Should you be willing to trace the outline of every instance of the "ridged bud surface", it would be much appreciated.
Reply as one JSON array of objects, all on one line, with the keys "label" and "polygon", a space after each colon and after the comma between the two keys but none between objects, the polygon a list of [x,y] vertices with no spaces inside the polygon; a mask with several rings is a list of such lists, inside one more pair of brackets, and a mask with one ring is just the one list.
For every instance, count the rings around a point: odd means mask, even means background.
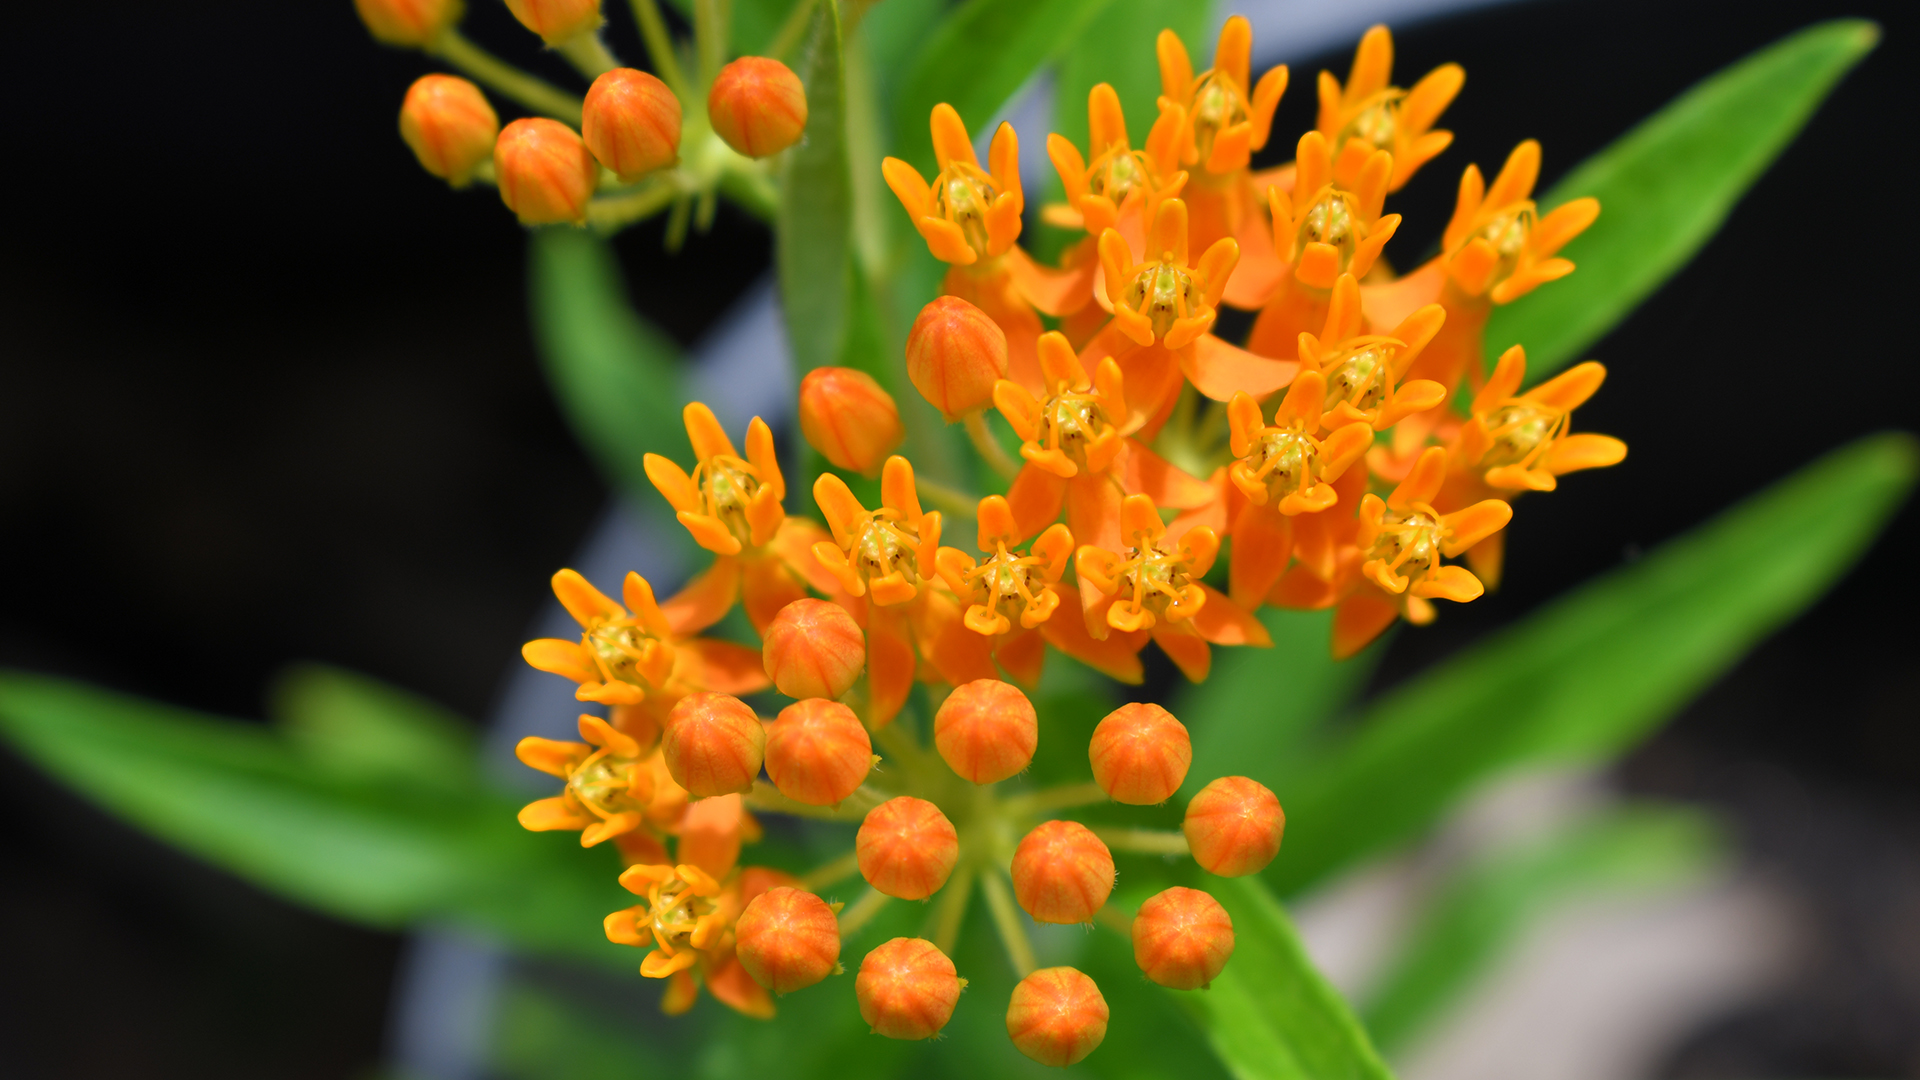
[{"label": "ridged bud surface", "polygon": [[802,381],[799,393],[799,415],[802,432],[808,443],[837,467],[871,476],[878,472],[888,453],[904,439],[904,430],[895,401],[869,374],[852,368],[822,367],[811,370]]},{"label": "ridged bud surface", "polygon": [[837,699],[845,695],[864,670],[866,659],[866,640],[858,624],[844,608],[824,600],[805,598],[789,603],[778,612],[763,633],[763,667],[782,694],[799,699],[814,698]]},{"label": "ridged bud surface", "polygon": [[926,305],[915,320],[908,337],[906,356],[909,377],[916,389],[951,422],[992,404],[993,385],[1007,373],[1008,351],[1005,333],[983,310],[958,297],[942,296]]},{"label": "ridged bud surface", "polygon": [[886,895],[905,900],[919,900],[927,898],[944,886],[958,859],[958,837],[952,824],[934,803],[909,796],[900,796],[883,803],[868,812],[856,836],[856,854],[860,871],[869,884]]},{"label": "ridged bud surface", "polygon": [[507,6],[518,21],[549,44],[557,45],[598,27],[602,22],[600,0],[506,0]]},{"label": "ridged bud surface", "polygon": [[1174,886],[1150,898],[1143,904],[1132,925],[1131,935],[1136,963],[1150,980],[1165,987],[1185,990],[1203,988],[1221,973],[1232,954],[1235,940],[1231,919],[1223,907],[1205,891]]},{"label": "ridged bud surface", "polygon": [[374,38],[384,43],[408,47],[420,47],[429,44],[447,27],[457,22],[463,13],[463,4],[458,0],[355,0],[356,11]]},{"label": "ridged bud surface", "polygon": [[856,996],[861,1016],[875,1033],[894,1039],[921,1040],[936,1036],[951,1017],[965,980],[959,979],[952,961],[928,940],[913,938],[895,938],[874,949],[864,958],[856,979]]},{"label": "ridged bud surface", "polygon": [[1063,1067],[1081,1062],[1104,1040],[1110,1016],[1109,1008],[1093,979],[1069,966],[1039,969],[1020,981],[1012,993],[1006,1017],[1007,1031],[1016,1048],[1032,1060],[1048,1066]]},{"label": "ridged bud surface", "polygon": [[405,95],[399,121],[400,134],[426,171],[458,188],[468,185],[475,169],[490,158],[500,131],[497,115],[478,87],[465,79],[432,73],[415,81]]},{"label": "ridged bud surface", "polygon": [[808,109],[804,87],[795,73],[780,61],[764,57],[747,56],[734,60],[720,70],[710,92],[708,102],[709,119],[716,133],[732,148],[747,157],[760,158],[775,154],[799,141],[806,127]]},{"label": "ridged bud surface", "polygon": [[775,993],[786,994],[815,984],[833,973],[838,964],[840,937],[836,916],[826,902],[811,893],[788,887],[771,888],[747,904],[736,925],[736,955],[756,983]]},{"label": "ridged bud surface", "polygon": [[1027,834],[1016,848],[1011,869],[1015,896],[1021,907],[1038,922],[1058,924],[1088,923],[1110,896],[1116,877],[1115,865],[1107,846],[1086,827],[1073,821],[1045,821]]},{"label": "ridged bud surface", "polygon": [[502,202],[526,225],[584,222],[587,204],[597,185],[599,167],[578,135],[563,123],[545,118],[524,118],[508,124],[495,143],[493,154]]},{"label": "ridged bud surface", "polygon": [[663,755],[673,780],[696,798],[749,792],[763,762],[765,731],[750,706],[727,694],[697,693],[680,700],[669,714],[663,739]]},{"label": "ridged bud surface", "polygon": [[942,704],[935,717],[935,744],[941,756],[958,775],[977,784],[993,783],[1018,774],[1030,764],[1037,745],[1037,715],[1027,696],[1012,684],[992,679],[981,679],[957,687]]},{"label": "ridged bud surface", "polygon": [[1150,703],[1129,703],[1112,712],[1098,724],[1089,744],[1089,757],[1094,780],[1116,802],[1133,805],[1154,805],[1169,799],[1183,783],[1192,759],[1191,740],[1185,727],[1165,709]]},{"label": "ridged bud surface", "polygon": [[816,807],[837,805],[861,786],[870,771],[873,759],[870,736],[848,705],[814,697],[784,708],[767,733],[765,764],[768,775],[782,795]]},{"label": "ridged bud surface", "polygon": [[681,138],[682,114],[677,96],[660,80],[651,74],[629,68],[618,68],[599,75],[585,96],[582,127],[582,137],[597,160],[624,180],[632,180],[675,163]]},{"label": "ridged bud surface", "polygon": [[1182,827],[1196,862],[1210,873],[1227,877],[1245,876],[1263,870],[1279,852],[1286,818],[1274,792],[1247,777],[1218,777],[1199,792],[1189,804]]}]

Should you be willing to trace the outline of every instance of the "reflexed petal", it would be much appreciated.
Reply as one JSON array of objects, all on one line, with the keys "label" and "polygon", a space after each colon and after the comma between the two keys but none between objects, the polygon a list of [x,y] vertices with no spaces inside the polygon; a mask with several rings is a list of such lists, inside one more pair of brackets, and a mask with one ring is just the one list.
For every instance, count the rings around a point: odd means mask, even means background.
[{"label": "reflexed petal", "polygon": [[1042,468],[1030,464],[1022,467],[1010,487],[1006,497],[1022,538],[1034,535],[1055,522],[1059,517],[1065,498],[1067,481]]},{"label": "reflexed petal", "polygon": [[1230,594],[1236,603],[1249,609],[1256,608],[1285,571],[1291,556],[1293,536],[1290,519],[1271,508],[1248,503],[1235,519],[1233,527],[1233,544],[1230,556]]},{"label": "reflexed petal", "polygon": [[[1039,629],[1024,629],[1016,631],[1001,639],[995,649],[994,656],[1000,665],[1015,682],[1030,690],[1037,686],[1043,673],[1046,639]],[[1074,621],[1070,618],[1061,620],[1067,622]]]},{"label": "reflexed petal", "polygon": [[1122,537],[1123,525],[1122,490],[1108,475],[1079,477],[1065,482],[1067,524],[1074,539],[1082,543],[1117,549]]},{"label": "reflexed petal", "polygon": [[1300,363],[1262,357],[1230,344],[1212,334],[1205,334],[1177,354],[1182,371],[1200,393],[1215,401],[1229,401],[1235,393],[1246,392],[1257,398],[1264,397],[1290,384],[1300,369]]},{"label": "reflexed petal", "polygon": [[741,566],[735,558],[722,557],[659,608],[671,635],[688,635],[697,633],[722,619],[737,600]]},{"label": "reflexed petal", "polygon": [[695,638],[679,643],[677,648],[685,660],[685,678],[688,683],[701,689],[738,696],[754,693],[765,689],[772,684],[764,670],[761,649],[730,642],[705,638]]},{"label": "reflexed petal", "polygon": [[1335,615],[1332,638],[1332,654],[1336,660],[1348,659],[1362,650],[1391,625],[1399,615],[1399,607],[1385,596],[1364,587],[1340,603]]},{"label": "reflexed petal", "polygon": [[776,1013],[776,1007],[768,991],[754,981],[736,957],[730,957],[707,973],[706,983],[715,998],[741,1014],[756,1019],[772,1019]]},{"label": "reflexed petal", "polygon": [[869,728],[877,729],[891,722],[905,702],[911,690],[917,666],[904,615],[896,609],[875,607],[869,609],[867,631],[868,656],[867,667],[867,706],[864,718]]},{"label": "reflexed petal", "polygon": [[1403,512],[1411,510],[1416,503],[1431,503],[1445,480],[1446,452],[1442,447],[1431,447],[1423,452],[1406,479],[1389,495],[1386,505],[1392,510]]},{"label": "reflexed petal", "polygon": [[1163,623],[1151,629],[1152,639],[1175,664],[1189,681],[1195,683],[1204,682],[1210,672],[1211,650],[1206,640],[1186,629],[1184,625],[1170,625]]}]

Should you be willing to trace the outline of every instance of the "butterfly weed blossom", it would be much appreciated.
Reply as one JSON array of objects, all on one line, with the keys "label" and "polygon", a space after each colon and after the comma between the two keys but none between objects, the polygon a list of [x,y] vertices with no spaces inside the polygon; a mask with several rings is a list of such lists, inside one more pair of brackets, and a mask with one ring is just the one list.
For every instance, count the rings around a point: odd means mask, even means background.
[{"label": "butterfly weed blossom", "polygon": [[[1488,313],[1576,270],[1560,251],[1600,214],[1593,199],[1539,206],[1540,143],[1521,142],[1492,177],[1466,164],[1437,255],[1400,275],[1387,255],[1403,221],[1390,200],[1437,164],[1453,137],[1437,125],[1465,82],[1452,63],[1399,87],[1387,29],[1367,31],[1344,78],[1320,72],[1312,130],[1274,131],[1289,70],[1254,71],[1251,24],[1231,17],[1203,68],[1176,34],[1142,28],[1138,49],[1159,67],[1158,111],[1137,143],[1111,84],[1091,88],[1086,143],[1046,135],[1065,202],[1033,207],[1019,167],[1023,134],[1002,123],[980,154],[958,109],[942,102],[927,117],[931,159],[877,161],[855,187],[885,185],[945,275],[894,358],[896,371],[825,366],[807,374],[797,396],[805,459],[783,458],[773,427],[755,417],[737,445],[705,403],[683,409],[688,454],[647,454],[644,472],[709,562],[664,601],[635,573],[611,597],[570,569],[551,584],[581,634],[527,643],[527,663],[575,683],[580,741],[525,738],[517,755],[560,787],[521,810],[520,824],[617,850],[634,904],[605,916],[605,937],[636,949],[669,1014],[690,1010],[704,992],[749,1017],[775,1017],[784,993],[840,994],[880,1037],[937,1038],[959,1009],[1004,1007],[1009,1041],[1036,1062],[1065,1066],[1097,1053],[1110,1024],[1127,1019],[1087,972],[1038,962],[1027,923],[1092,923],[1124,934],[1143,978],[1181,992],[1202,989],[1234,963],[1232,917],[1204,888],[1169,887],[1129,911],[1115,886],[1139,857],[1190,859],[1191,880],[1258,873],[1282,854],[1285,814],[1275,793],[1246,776],[1210,777],[1180,806],[1194,754],[1187,723],[1158,705],[1123,704],[1091,731],[1083,779],[1051,787],[1029,781],[1055,718],[1033,697],[1051,652],[1136,684],[1153,649],[1193,682],[1208,678],[1214,647],[1272,648],[1260,607],[1332,611],[1332,654],[1351,657],[1399,620],[1421,625],[1497,586],[1518,498],[1555,492],[1566,475],[1622,462],[1626,445],[1574,423],[1606,375],[1590,361],[1528,388],[1524,341],[1487,366]],[[709,221],[719,195],[770,216],[781,157],[807,147],[808,87],[776,57],[728,57],[699,17],[694,51],[677,51],[649,0],[637,4],[654,72],[621,67],[602,43],[598,3],[509,4],[517,18],[593,84],[583,100],[500,63],[459,35],[460,5],[419,0],[355,0],[376,39],[438,57],[475,79],[423,78],[403,106],[402,134],[426,170],[455,186],[493,185],[524,222],[614,230],[665,212],[670,246]],[[749,861],[767,814],[841,823],[842,854],[798,875]],[[1018,982],[1007,1002],[971,1003],[955,947],[975,898],[984,905]],[[920,900],[929,904],[919,932],[876,941],[875,919]],[[1070,234],[1057,260],[1038,260],[1021,243],[1032,221]],[[500,128],[488,91],[539,115]],[[1178,831],[1108,823],[1154,813],[1182,815]],[[1245,342],[1222,338],[1223,309],[1250,313]],[[1268,145],[1294,148],[1291,163],[1255,167]],[[931,449],[971,445],[978,469]]]}]

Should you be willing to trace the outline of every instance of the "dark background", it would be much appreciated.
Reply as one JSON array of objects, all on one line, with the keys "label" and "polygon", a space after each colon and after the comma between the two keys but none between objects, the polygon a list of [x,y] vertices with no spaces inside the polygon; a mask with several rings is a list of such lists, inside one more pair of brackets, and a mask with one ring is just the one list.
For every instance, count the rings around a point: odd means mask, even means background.
[{"label": "dark background", "polygon": [[[0,67],[9,113],[0,296],[0,663],[75,676],[230,716],[257,716],[276,670],[309,658],[362,670],[483,717],[546,588],[608,498],[545,392],[523,311],[521,232],[488,189],[453,195],[418,169],[393,130],[400,95],[426,62],[370,42],[345,1],[154,6],[123,1],[10,10]],[[1376,681],[1385,685],[1863,432],[1920,425],[1914,372],[1911,177],[1917,28],[1912,5],[1541,0],[1397,30],[1399,82],[1449,59],[1469,68],[1467,88],[1444,121],[1460,138],[1396,204],[1411,224],[1392,249],[1409,263],[1445,224],[1457,170],[1475,160],[1491,173],[1519,138],[1544,138],[1547,183],[1701,76],[1811,21],[1843,13],[1876,17],[1888,32],[1693,265],[1593,352],[1613,374],[1580,423],[1627,439],[1630,461],[1521,506],[1503,591],[1396,639]],[[1855,574],[1812,612],[1768,643],[1620,769],[1629,789],[1708,802],[1730,814],[1752,864],[1790,884],[1817,928],[1803,974],[1781,998],[1712,1025],[1675,1052],[1671,1077],[1920,1076],[1920,666],[1913,663],[1912,505]],[[328,1077],[363,1075],[377,1063],[399,940],[310,915],[144,839],[0,751],[0,1071],[9,1076]],[[766,233],[724,210],[713,234],[668,258],[656,224],[618,241],[640,307],[686,343],[766,266]],[[497,3],[477,0],[467,27],[484,44],[560,77]],[[1309,124],[1313,63],[1299,65],[1277,131]],[[609,5],[616,49],[630,41],[623,5]]]}]

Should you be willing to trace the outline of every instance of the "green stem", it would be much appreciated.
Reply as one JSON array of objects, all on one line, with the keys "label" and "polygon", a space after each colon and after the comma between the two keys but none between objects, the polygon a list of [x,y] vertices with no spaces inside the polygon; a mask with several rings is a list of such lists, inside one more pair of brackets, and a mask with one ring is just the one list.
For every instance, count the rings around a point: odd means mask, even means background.
[{"label": "green stem", "polygon": [[891,898],[876,889],[870,889],[860,899],[842,911],[839,916],[839,929],[843,939],[856,933],[880,911]]},{"label": "green stem", "polygon": [[950,518],[975,520],[978,510],[978,499],[934,480],[919,475],[916,479],[916,490],[921,499],[934,505]]},{"label": "green stem", "polygon": [[1118,932],[1131,939],[1134,918],[1114,903],[1109,902],[1101,907],[1095,914],[1094,921]]},{"label": "green stem", "polygon": [[967,414],[964,423],[969,438],[985,462],[1001,477],[1010,480],[1018,474],[1021,466],[1012,459],[987,427],[984,409]]},{"label": "green stem", "polygon": [[729,14],[723,0],[695,0],[693,7],[694,37],[699,66],[700,83],[704,88],[711,86],[728,53]]},{"label": "green stem", "polygon": [[1130,853],[1154,855],[1184,855],[1190,853],[1190,848],[1183,833],[1176,831],[1121,828],[1093,825],[1088,827],[1090,831],[1111,849]]},{"label": "green stem", "polygon": [[1022,818],[1054,810],[1107,802],[1109,797],[1097,783],[1088,782],[1042,789],[1006,799],[1001,802],[1001,813],[1010,818]]},{"label": "green stem", "polygon": [[858,872],[858,851],[849,851],[845,855],[801,876],[801,884],[809,890],[815,891],[851,877]]},{"label": "green stem", "polygon": [[597,27],[554,46],[554,50],[569,62],[589,80],[595,80],[602,74],[620,66],[619,62],[608,49],[600,37],[600,31]]},{"label": "green stem", "polygon": [[941,952],[951,957],[967,911],[977,871],[976,864],[971,860],[965,860],[957,868],[945,887],[932,921],[932,941]]},{"label": "green stem", "polygon": [[583,105],[580,99],[495,57],[466,38],[455,29],[449,27],[425,49],[428,54],[442,59],[498,93],[535,111],[579,127]]},{"label": "green stem", "polygon": [[756,779],[752,792],[747,798],[747,805],[753,809],[830,821],[857,822],[863,820],[871,805],[857,795],[836,807],[821,807],[798,802],[782,794],[772,785]]},{"label": "green stem", "polygon": [[987,872],[979,877],[993,920],[1007,950],[1009,960],[1019,978],[1024,978],[1037,968],[1037,962],[1029,939],[1006,882],[997,873]]},{"label": "green stem", "polygon": [[589,224],[602,235],[610,235],[660,212],[672,204],[681,192],[680,184],[667,175],[653,178],[630,193],[596,199],[589,203],[587,214]]},{"label": "green stem", "polygon": [[681,100],[684,108],[705,108],[704,96],[696,96],[681,67],[671,38],[655,0],[631,0],[631,6],[641,30],[644,42],[657,74],[675,93]]},{"label": "green stem", "polygon": [[784,60],[799,43],[807,29],[816,0],[798,0],[768,46],[765,55],[774,59]]}]

